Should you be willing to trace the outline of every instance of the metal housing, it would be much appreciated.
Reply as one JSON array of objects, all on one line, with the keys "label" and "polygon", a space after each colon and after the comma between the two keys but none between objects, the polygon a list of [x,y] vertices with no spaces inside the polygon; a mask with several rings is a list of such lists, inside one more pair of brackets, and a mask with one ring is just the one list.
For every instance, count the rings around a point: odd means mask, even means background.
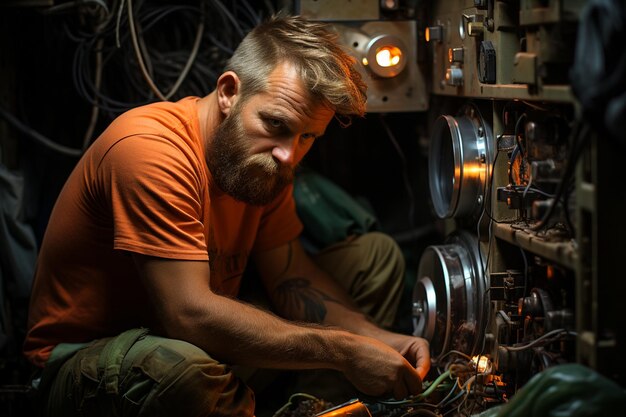
[{"label": "metal housing", "polygon": [[487,291],[489,287],[484,272],[484,259],[479,252],[477,238],[466,232],[460,231],[449,236],[444,245],[429,246],[423,253],[418,267],[418,278],[413,290],[413,313],[414,335],[425,338],[430,341],[431,355],[436,358],[452,349],[476,355],[481,349],[486,325],[489,302]]},{"label": "metal housing", "polygon": [[435,212],[439,218],[470,217],[480,212],[485,198],[486,180],[489,176],[492,157],[490,146],[492,139],[491,129],[474,107],[468,106],[461,116],[440,115],[436,120],[432,131],[429,150],[429,183],[431,196]]}]

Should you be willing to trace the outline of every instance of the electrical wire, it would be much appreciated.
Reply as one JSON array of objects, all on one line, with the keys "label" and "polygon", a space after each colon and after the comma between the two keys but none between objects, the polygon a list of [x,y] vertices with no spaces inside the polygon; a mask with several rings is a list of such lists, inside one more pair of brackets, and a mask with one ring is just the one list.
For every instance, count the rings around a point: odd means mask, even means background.
[{"label": "electrical wire", "polygon": [[160,100],[167,101],[166,97],[155,84],[147,69],[143,55],[140,48],[137,33],[135,26],[135,20],[133,14],[132,0],[127,0],[127,7],[128,19],[132,42],[133,48],[142,74],[145,80],[148,84],[150,88]]},{"label": "electrical wire", "polygon": [[[491,249],[493,242],[493,223],[501,223],[489,213],[488,208],[492,202],[493,184],[494,172],[496,164],[500,151],[500,142],[504,136],[504,133],[498,135],[495,142],[496,147],[496,151],[491,169],[488,169],[488,177],[485,182],[484,190],[485,200],[483,207],[476,226],[477,236],[479,266],[482,270],[482,275],[485,280],[485,289],[481,295],[482,299],[483,305],[488,304],[487,300],[490,289],[490,276],[489,265],[491,253]],[[486,257],[483,262],[481,243],[481,225],[484,214],[487,214],[489,219],[487,228],[488,232],[487,251]],[[485,348],[486,338],[483,336],[482,345],[479,354],[481,356]],[[486,334],[488,324],[488,320],[485,320],[483,334]],[[487,202],[487,196],[489,200]]]},{"label": "electrical wire", "polygon": [[[92,109],[91,113],[90,122],[84,136],[83,140],[82,151],[86,150],[90,143],[92,139],[93,134],[99,115],[99,110],[98,103],[97,101],[92,104]],[[96,70],[94,84],[97,90],[99,90],[101,85],[102,73],[102,53],[103,39],[99,38],[97,42],[96,55],[96,63],[95,61]]]},{"label": "electrical wire", "polygon": [[[505,349],[509,351],[521,351],[526,350],[542,342],[543,342],[552,337],[564,333],[567,335],[576,335],[576,332],[567,330],[562,328],[563,329],[556,329],[549,332],[536,339],[529,343],[525,345],[519,346],[504,346]],[[545,343],[551,342],[553,340],[549,340]]]},{"label": "electrical wire", "polygon": [[[500,221],[496,220],[489,211],[489,207],[493,201],[492,195],[493,191],[493,187],[494,169],[500,153],[500,142],[504,136],[504,132],[496,138],[496,151],[489,174],[488,179],[485,183],[486,188],[488,184],[488,189],[484,190],[485,198],[485,204],[483,204],[483,209],[479,218],[478,227],[481,225],[483,214],[487,214],[487,215],[491,222],[500,223]],[[481,233],[478,233],[479,238]]]},{"label": "electrical wire", "polygon": [[[439,359],[442,359],[449,355],[457,355],[466,360],[462,363],[456,363],[452,365],[429,385],[423,393],[401,400],[375,401],[385,409],[391,407],[391,416],[399,415],[393,410],[408,410],[400,416],[407,416],[420,415],[422,409],[428,411],[423,415],[431,415],[427,413],[432,411],[436,415],[448,415],[455,412],[461,416],[461,409],[466,408],[464,415],[471,414],[477,401],[468,402],[471,396],[484,396],[503,401],[497,393],[497,388],[494,388],[494,394],[475,390],[479,375],[485,375],[490,372],[478,372],[478,367],[470,365],[474,362],[469,355],[459,351],[449,351]],[[435,404],[426,401],[438,389],[446,393],[444,397]],[[452,380],[452,384],[448,385],[443,383],[447,379]]]},{"label": "electrical wire", "polygon": [[[39,10],[50,19],[50,26],[63,41],[75,43],[74,52],[71,61],[71,75],[76,93],[92,107],[85,118],[85,129],[74,147],[61,145],[29,127],[26,123],[3,110],[3,117],[27,136],[48,149],[72,157],[80,156],[92,141],[99,122],[104,124],[128,109],[152,102],[156,97],[143,78],[132,42],[130,27],[134,23],[137,44],[146,59],[144,63],[156,86],[162,86],[167,100],[190,95],[202,96],[211,91],[224,65],[245,33],[253,27],[273,10],[272,2],[252,2],[248,0],[217,3],[209,0],[197,0],[196,4],[165,4],[161,2],[135,1],[129,5],[125,0],[74,0]],[[239,21],[236,29],[232,24],[232,17]],[[132,19],[126,13],[130,8]],[[168,30],[159,30],[166,25]]]},{"label": "electrical wire", "polygon": [[[198,0],[198,6],[186,5],[162,5],[149,2],[132,2],[130,9],[126,0],[117,0],[112,3],[111,10],[115,10],[106,25],[97,29],[95,33],[71,33],[70,38],[78,42],[73,67],[74,82],[79,94],[92,104],[97,106],[111,118],[126,110],[158,99],[180,97],[190,95],[203,96],[214,86],[218,75],[245,33],[255,26],[267,12],[274,10],[270,3],[253,5],[249,1],[241,0],[230,3]],[[105,39],[102,54],[103,71],[101,89],[94,85],[94,76],[90,74],[98,38]],[[167,21],[167,31],[151,30],[149,39],[143,37],[157,22],[174,13],[183,13]],[[181,45],[188,43],[193,45],[189,54],[182,53]],[[167,90],[159,89],[160,97],[153,87],[172,84]],[[195,36],[190,32],[190,27],[196,27]],[[152,81],[152,88],[146,78],[146,73]],[[131,10],[132,20],[124,11]],[[239,20],[235,28],[232,19]],[[142,88],[148,82],[147,89]]]},{"label": "electrical wire", "polygon": [[204,31],[204,22],[202,17],[198,25],[197,32],[191,52],[187,61],[184,67],[175,83],[166,97],[167,101],[178,91],[182,83],[188,74],[196,58],[202,40],[202,36]]},{"label": "electrical wire", "polygon": [[[444,407],[447,407],[459,400],[460,398],[465,396],[466,394],[466,392],[462,390],[456,396],[451,399],[445,404],[444,403]],[[444,416],[456,410],[456,408],[452,408],[452,409],[443,414]]]},{"label": "electrical wire", "polygon": [[516,142],[520,149],[519,149],[523,159],[525,157],[526,151],[522,145],[522,144],[519,138],[520,133],[519,132],[521,125],[522,120],[526,120],[527,118],[527,113],[522,113],[517,120],[515,125],[514,132]]},{"label": "electrical wire", "polygon": [[543,229],[547,225],[549,220],[555,213],[557,203],[561,200],[568,186],[569,181],[575,170],[576,164],[590,137],[589,126],[580,121],[577,121],[571,133],[572,139],[572,146],[570,154],[567,159],[566,166],[561,180],[558,184],[553,203],[549,205],[548,209],[540,221],[531,227],[531,230],[536,231]]},{"label": "electrical wire", "polygon": [[550,109],[540,106],[528,101],[522,100],[521,101],[522,103],[527,106],[536,110],[538,110],[544,112],[549,112],[550,110]]},{"label": "electrical wire", "polygon": [[523,296],[525,296],[527,291],[528,281],[528,263],[526,254],[523,248],[519,247],[523,259],[524,265],[524,279]]},{"label": "electrical wire", "polygon": [[421,393],[408,398],[404,400],[380,400],[379,403],[386,405],[408,405],[421,402],[424,399],[431,395],[435,390],[445,379],[450,378],[451,374],[450,371],[447,371],[437,377],[428,387],[428,388]]},{"label": "electrical wire", "polygon": [[532,173],[532,169],[530,173],[529,174],[529,178],[526,187],[524,188],[522,201],[523,201],[525,205],[526,197],[526,196],[528,192],[531,187],[533,179]]},{"label": "electrical wire", "polygon": [[78,0],[76,1],[68,2],[48,7],[41,12],[44,14],[54,14],[69,11],[75,8],[83,6],[88,5],[88,3],[92,3],[102,8],[103,11],[108,15],[110,12],[107,4],[102,0]]},{"label": "electrical wire", "polygon": [[[481,213],[476,224],[477,240],[477,248],[479,267],[482,271],[482,276],[485,283],[485,289],[481,295],[483,304],[486,305],[486,301],[490,288],[490,274],[488,265],[490,257],[492,241],[492,228],[493,222],[497,222],[488,212],[487,206],[491,204],[492,200],[491,195],[493,191],[493,173],[499,152],[499,143],[503,135],[499,135],[496,140],[496,153],[493,161],[491,167],[487,166],[487,175],[485,179],[485,183],[483,189],[484,200]],[[487,256],[483,263],[481,240],[481,225],[486,212],[489,218],[488,227],[489,236],[487,245]],[[487,321],[485,321],[485,329],[482,330],[484,335],[486,331]],[[483,311],[481,309],[479,319],[482,318]],[[484,349],[484,337],[483,344],[482,349]],[[470,360],[472,358],[466,357]]]},{"label": "electrical wire", "polygon": [[293,393],[289,398],[287,403],[285,404],[273,414],[273,417],[279,417],[286,410],[293,405],[293,401],[297,398],[301,397],[306,399],[309,400],[316,401],[320,401],[319,399],[314,396],[311,395],[306,393]]},{"label": "electrical wire", "polygon": [[438,357],[437,360],[438,362],[442,360],[444,358],[452,354],[455,354],[464,358],[468,360],[469,361],[473,360],[472,359],[470,356],[462,352],[457,350],[452,349],[450,350],[449,350],[444,354]]},{"label": "electrical wire", "polygon": [[233,28],[237,30],[238,35],[242,38],[246,35],[245,34],[239,23],[235,17],[233,15],[224,5],[221,1],[222,0],[213,0],[215,5],[221,10],[231,23]]},{"label": "electrical wire", "polygon": [[428,388],[421,393],[415,396],[415,400],[421,400],[426,398],[430,396],[435,390],[445,379],[450,378],[451,374],[450,371],[447,371],[440,375],[430,384]]},{"label": "electrical wire", "polygon": [[125,3],[125,0],[121,0],[117,15],[116,25],[115,30],[115,34],[116,44],[117,48],[121,48],[120,35],[120,26],[123,12]]},{"label": "electrical wire", "polygon": [[258,25],[261,21],[261,18],[259,14],[254,10],[252,8],[248,2],[239,2],[238,1],[237,6],[246,13],[249,19],[250,24],[254,26]]},{"label": "electrical wire", "polygon": [[527,186],[528,188],[528,191],[532,191],[537,193],[543,196],[551,198],[554,198],[555,194],[548,193],[536,187],[532,186],[528,187],[529,186],[518,185],[518,186],[511,187],[511,189],[515,189],[517,191],[522,190],[526,191]]},{"label": "electrical wire", "polygon": [[453,395],[456,390],[456,389],[459,384],[459,378],[456,378],[456,380],[448,394],[437,404],[437,408],[441,408],[445,406],[447,403],[448,399]]}]

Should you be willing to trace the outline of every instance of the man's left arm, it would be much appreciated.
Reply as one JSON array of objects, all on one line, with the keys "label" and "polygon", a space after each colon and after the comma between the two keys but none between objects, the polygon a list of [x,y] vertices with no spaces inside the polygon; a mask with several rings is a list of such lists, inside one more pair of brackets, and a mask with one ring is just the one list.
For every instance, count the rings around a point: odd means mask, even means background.
[{"label": "man's left arm", "polygon": [[358,308],[343,288],[325,272],[319,268],[305,251],[299,241],[295,239],[287,244],[271,250],[258,253],[254,259],[270,298],[278,314],[291,320],[337,326],[355,333],[377,339],[393,347],[415,366],[422,380],[426,375],[430,366],[430,360],[428,342],[424,339],[388,331],[381,328],[368,319]]}]

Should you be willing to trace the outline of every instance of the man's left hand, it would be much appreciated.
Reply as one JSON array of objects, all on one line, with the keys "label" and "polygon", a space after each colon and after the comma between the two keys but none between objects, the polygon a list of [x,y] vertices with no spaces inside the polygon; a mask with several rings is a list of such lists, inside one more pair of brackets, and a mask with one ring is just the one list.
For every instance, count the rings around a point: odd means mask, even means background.
[{"label": "man's left hand", "polygon": [[430,358],[429,345],[428,341],[422,338],[396,333],[389,332],[385,336],[383,341],[398,351],[410,363],[415,367],[422,380],[425,378],[430,368]]}]

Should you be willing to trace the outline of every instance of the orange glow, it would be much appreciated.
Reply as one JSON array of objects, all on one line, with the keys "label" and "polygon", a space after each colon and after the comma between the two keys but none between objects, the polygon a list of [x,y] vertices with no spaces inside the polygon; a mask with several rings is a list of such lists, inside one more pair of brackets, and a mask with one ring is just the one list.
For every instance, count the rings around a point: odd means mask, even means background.
[{"label": "orange glow", "polygon": [[427,27],[425,30],[425,38],[426,42],[430,42],[430,28]]},{"label": "orange glow", "polygon": [[343,417],[347,416],[358,417],[372,417],[368,409],[364,404],[357,400],[353,400],[353,401],[347,404],[333,408],[317,415],[320,417]]},{"label": "orange glow", "polygon": [[398,47],[392,46],[383,46],[376,51],[376,62],[382,67],[390,67],[395,66],[399,64],[402,57],[402,51]]},{"label": "orange glow", "polygon": [[472,362],[477,369],[478,373],[483,373],[490,372],[491,368],[489,360],[486,356],[479,356],[477,355],[472,358]]},{"label": "orange glow", "polygon": [[480,164],[471,163],[467,163],[463,165],[463,172],[467,177],[474,178],[478,178],[485,173],[485,167]]},{"label": "orange glow", "polygon": [[367,58],[365,57],[363,58],[362,59],[362,64],[365,66],[367,66],[369,63]]},{"label": "orange glow", "polygon": [[553,279],[554,277],[554,269],[552,265],[548,265],[546,269],[546,275],[548,279]]}]

